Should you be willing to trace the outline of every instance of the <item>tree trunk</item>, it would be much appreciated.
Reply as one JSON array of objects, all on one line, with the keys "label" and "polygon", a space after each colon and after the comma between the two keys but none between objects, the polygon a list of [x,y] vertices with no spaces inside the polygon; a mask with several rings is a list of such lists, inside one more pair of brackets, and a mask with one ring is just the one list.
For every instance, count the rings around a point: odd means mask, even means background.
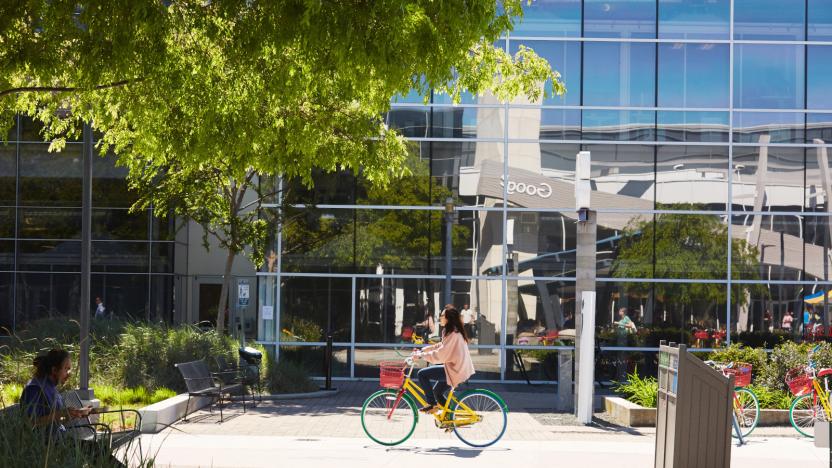
[{"label": "tree trunk", "polygon": [[229,250],[227,255],[223,279],[219,304],[218,307],[216,325],[217,332],[221,334],[224,333],[225,325],[225,315],[226,305],[228,301],[233,263],[236,255],[233,251]]}]

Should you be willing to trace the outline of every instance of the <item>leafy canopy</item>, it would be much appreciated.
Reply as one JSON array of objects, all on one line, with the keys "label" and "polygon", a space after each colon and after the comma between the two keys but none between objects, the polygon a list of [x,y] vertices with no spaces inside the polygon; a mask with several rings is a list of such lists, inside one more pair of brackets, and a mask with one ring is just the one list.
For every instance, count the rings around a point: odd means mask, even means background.
[{"label": "leafy canopy", "polygon": [[[544,81],[552,80],[555,93],[565,91],[557,73],[530,50],[523,48],[513,56],[492,45],[522,12],[522,0],[448,2],[359,0],[332,2],[313,0],[258,1],[254,0],[50,0],[19,0],[0,4],[0,135],[4,135],[17,111],[32,115],[45,124],[44,135],[59,150],[66,136],[78,135],[81,122],[89,122],[100,133],[100,151],[114,150],[134,181],[153,179],[175,167],[185,181],[202,177],[206,168],[223,167],[223,173],[239,183],[251,172],[298,177],[309,185],[313,170],[360,169],[366,179],[383,185],[406,172],[404,138],[385,127],[380,117],[393,97],[413,89],[426,96],[431,88],[459,99],[463,89],[479,95],[488,90],[503,100],[520,94],[539,99]],[[138,202],[148,206],[150,194]]]}]

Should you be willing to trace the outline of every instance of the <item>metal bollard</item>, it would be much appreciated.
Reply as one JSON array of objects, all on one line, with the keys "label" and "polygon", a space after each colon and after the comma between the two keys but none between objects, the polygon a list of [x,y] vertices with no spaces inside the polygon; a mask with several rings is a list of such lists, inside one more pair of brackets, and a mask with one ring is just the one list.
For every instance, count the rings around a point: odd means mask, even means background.
[{"label": "metal bollard", "polygon": [[325,384],[324,390],[332,390],[332,362],[333,344],[333,340],[332,335],[327,335],[326,344],[324,364]]}]

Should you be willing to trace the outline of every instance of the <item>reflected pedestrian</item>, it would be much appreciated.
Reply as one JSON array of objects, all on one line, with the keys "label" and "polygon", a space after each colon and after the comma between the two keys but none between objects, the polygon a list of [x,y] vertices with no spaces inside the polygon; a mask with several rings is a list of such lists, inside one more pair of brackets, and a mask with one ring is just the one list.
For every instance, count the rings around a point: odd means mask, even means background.
[{"label": "reflected pedestrian", "polygon": [[95,300],[96,304],[95,317],[97,319],[101,319],[105,318],[106,310],[105,306],[101,298],[102,297],[96,297]]}]

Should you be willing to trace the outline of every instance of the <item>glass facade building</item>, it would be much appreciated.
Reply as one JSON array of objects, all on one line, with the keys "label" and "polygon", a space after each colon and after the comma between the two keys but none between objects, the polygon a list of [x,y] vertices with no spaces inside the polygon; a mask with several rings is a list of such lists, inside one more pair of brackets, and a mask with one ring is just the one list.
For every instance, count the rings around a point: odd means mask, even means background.
[{"label": "glass facade building", "polygon": [[[0,144],[0,336],[25,328],[28,323],[42,319],[63,317],[78,320],[81,276],[82,154],[83,141],[69,141],[61,152],[48,153],[49,143],[44,143],[37,126],[27,119],[19,118],[6,144]],[[127,170],[115,166],[113,158],[94,157],[93,162],[92,241],[91,299],[101,298],[110,317],[138,320],[169,321],[173,318],[175,233],[172,221],[155,218],[150,210],[134,214],[128,211],[136,197],[129,192],[124,176]],[[90,313],[97,306],[91,302]]]},{"label": "glass facade building", "polygon": [[[377,378],[376,364],[411,344],[427,314],[437,315],[445,300],[446,273],[451,273],[451,303],[475,312],[471,346],[478,380],[521,380],[520,361],[534,380],[555,381],[555,351],[574,345],[576,223],[574,188],[576,153],[591,151],[592,207],[598,212],[596,336],[601,349],[597,372],[601,379],[619,378],[637,368],[651,374],[659,340],[667,339],[705,350],[736,342],[769,347],[782,340],[810,340],[829,335],[832,170],[827,152],[832,133],[832,10],[825,0],[789,2],[766,0],[542,0],[527,8],[525,20],[497,44],[512,52],[530,46],[560,71],[568,93],[536,102],[520,99],[504,104],[489,96],[465,96],[458,106],[442,95],[398,97],[385,119],[411,140],[410,175],[384,191],[373,187],[357,174],[321,174],[312,190],[290,180],[281,181],[283,197],[264,209],[263,215],[276,221],[265,267],[258,274],[258,339],[320,375],[325,335],[331,334],[335,343],[335,377]],[[635,330],[617,326],[622,307],[637,326]],[[446,219],[445,199],[454,201],[453,215]]]}]

